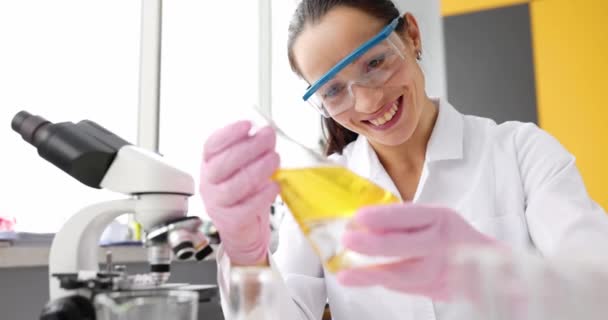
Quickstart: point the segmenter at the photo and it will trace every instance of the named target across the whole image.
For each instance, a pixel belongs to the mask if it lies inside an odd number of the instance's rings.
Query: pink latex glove
[[[453,292],[448,283],[449,267],[449,257],[452,249],[461,245],[497,245],[496,241],[477,231],[471,226],[457,213],[447,208],[409,203],[384,206],[367,207],[359,211],[354,218],[354,222],[344,235],[342,241],[345,246],[354,251],[371,256],[393,256],[403,258],[399,262],[378,266],[352,269],[340,272],[337,276],[340,283],[349,286],[365,286],[380,285],[390,289],[410,294],[424,295],[436,300],[448,300]]]
[[[271,205],[279,193],[279,186],[269,178],[279,167],[279,155],[275,152],[276,136],[273,128],[265,127],[252,136],[248,134],[253,125],[248,121],[240,121],[215,132],[207,141],[204,148],[200,180],[200,192],[208,214],[219,232],[225,251],[235,265],[252,265],[262,263],[266,259],[270,238],[269,218]]]

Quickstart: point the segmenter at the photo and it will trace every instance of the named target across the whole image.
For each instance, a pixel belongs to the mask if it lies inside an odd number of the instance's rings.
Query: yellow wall
[[[539,121],[541,126],[556,137],[565,147],[577,157],[577,163],[591,196],[608,210],[608,106],[606,97],[608,90],[608,0],[536,0],[531,2],[531,16]]]
[[[598,203],[608,210],[608,103],[603,103],[608,92],[608,0],[442,0],[442,12],[443,16],[461,14],[517,4],[530,3],[530,8],[539,121],[541,127],[556,137],[577,159],[577,165],[582,174],[589,192]]]
[[[510,5],[520,4],[529,2],[531,0],[441,0],[441,7],[442,15],[446,16],[466,13],[495,8],[498,7]],[[416,0],[419,1],[427,1],[425,0]]]

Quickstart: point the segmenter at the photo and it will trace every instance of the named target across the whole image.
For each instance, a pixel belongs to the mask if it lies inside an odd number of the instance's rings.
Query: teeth
[[[396,103],[392,105],[394,106],[390,109],[391,114],[393,115],[397,112],[398,106]]]
[[[391,120],[394,114],[391,114],[390,111],[386,113],[384,117],[384,120],[388,122],[390,120]]]
[[[392,119],[396,113],[398,109],[398,105],[397,101],[395,101],[392,106],[386,113],[375,119],[371,120],[368,120],[375,126],[380,126],[384,124]]]

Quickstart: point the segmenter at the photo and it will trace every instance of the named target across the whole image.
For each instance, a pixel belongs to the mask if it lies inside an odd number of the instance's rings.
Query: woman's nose
[[[356,84],[351,86],[351,92],[355,101],[354,106],[355,110],[362,113],[372,113],[378,110],[378,106],[383,96],[383,92],[382,88],[374,88],[357,85]]]

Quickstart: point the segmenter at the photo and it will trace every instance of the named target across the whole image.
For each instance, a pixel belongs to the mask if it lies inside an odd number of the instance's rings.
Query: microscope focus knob
[[[40,316],[40,320],[96,320],[95,309],[91,301],[83,296],[74,295],[61,298],[49,302],[44,308]]]

